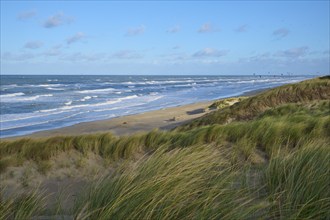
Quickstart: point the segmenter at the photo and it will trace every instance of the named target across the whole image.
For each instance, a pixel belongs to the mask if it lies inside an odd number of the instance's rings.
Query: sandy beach
[[[56,136],[65,135],[76,135],[107,132],[111,132],[115,135],[121,136],[141,132],[146,132],[155,129],[166,130],[171,129],[177,126],[199,117],[211,111],[206,108],[214,102],[212,101],[208,101],[206,102],[202,102],[186,105],[152,111],[143,113],[102,120],[81,123],[74,125],[61,128],[37,132],[29,135],[13,137],[8,139],[14,139],[22,137],[30,137],[35,138]]]
[[[177,126],[187,123],[192,120],[200,117],[214,110],[207,108],[216,100],[209,100],[211,101],[198,102],[191,104],[167,108],[136,114],[101,120],[80,123],[70,126],[60,128],[41,131],[26,135],[7,138],[3,138],[10,140],[26,137],[31,138],[44,138],[56,136],[75,136],[85,134],[101,133],[110,132],[118,136],[129,135],[131,134],[150,131],[154,129],[165,130],[169,130],[174,128]],[[242,96],[253,96],[267,89],[259,89],[244,93]]]

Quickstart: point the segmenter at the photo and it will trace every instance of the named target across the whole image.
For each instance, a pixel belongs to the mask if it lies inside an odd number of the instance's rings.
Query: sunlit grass
[[[107,167],[112,169],[111,175],[94,182],[80,194],[74,202],[74,209],[69,211],[70,217],[78,219],[325,219],[329,218],[330,196],[329,186],[330,178],[330,80],[326,78],[312,80],[292,85],[283,86],[266,92],[251,98],[245,99],[231,107],[226,107],[199,119],[187,125],[171,131],[161,131],[155,130],[148,133],[119,137],[114,136],[110,133],[75,136],[63,136],[41,139],[22,139],[11,141],[0,141],[0,172],[5,173],[8,168],[21,166],[27,161],[35,163],[37,171],[43,176],[52,170],[52,160],[65,152],[75,152],[81,160],[74,163],[77,169],[84,170],[83,161],[93,154],[104,160]],[[28,219],[34,216],[40,216],[44,207],[44,197],[34,192],[0,200],[0,219]],[[30,185],[27,178],[24,184]],[[60,210],[55,214],[62,215]]]
[[[271,213],[273,217],[280,216],[287,219],[326,219],[330,217],[330,193],[329,189],[330,175],[330,155],[329,142],[324,143],[320,142],[312,142],[307,144],[304,148],[287,155],[280,154],[271,159],[265,171],[265,181],[270,195],[270,199],[274,205]]]
[[[240,181],[241,171],[237,166],[232,164],[226,159],[221,159],[221,151],[217,150],[210,146],[198,146],[190,148],[180,149],[169,151],[167,147],[161,147],[151,156],[141,160],[130,166],[124,166],[115,174],[93,185],[87,194],[82,195],[77,204],[75,214],[78,218],[103,219],[198,219],[202,218],[211,219],[217,218],[234,219],[245,219],[256,215],[254,211],[265,205],[258,202],[254,201],[254,195],[247,189],[243,185]]]
[[[219,111],[213,112],[193,121],[187,125],[181,126],[176,130],[188,130],[200,126],[214,124],[225,124],[232,121],[251,120],[258,116],[266,110],[288,103],[307,103],[314,100],[330,100],[330,81],[329,77],[323,77],[307,80],[299,83],[286,85],[271,89],[255,96],[243,100],[229,107],[227,107]]]
[[[118,137],[113,136],[110,134],[101,134],[87,135],[72,137],[56,137],[45,139],[25,139],[14,141],[2,142],[0,145],[0,152],[2,156],[0,160],[0,169],[3,173],[7,167],[18,165],[23,160],[31,160],[36,161],[40,166],[41,170],[47,170],[47,164],[41,161],[46,161],[62,152],[73,150],[79,151],[83,156],[90,152],[97,154],[111,161],[133,158],[139,155],[149,153],[155,150],[162,145],[167,145],[171,148],[179,148],[202,144],[208,144],[214,142],[221,143],[225,141],[239,146],[240,149],[245,152],[246,157],[256,148],[263,150],[270,156],[273,152],[277,152],[279,148],[287,147],[292,148],[298,147],[307,141],[325,139],[329,140],[330,128],[330,101],[321,101],[317,103],[313,103],[313,107],[293,105],[291,104],[284,105],[266,111],[255,120],[244,122],[235,122],[225,125],[219,125],[203,126],[187,131],[173,131],[169,132],[153,131],[146,134]]]
[[[44,210],[45,206],[44,202],[45,196],[37,190],[32,191],[34,192],[28,192],[24,194],[9,198],[0,200],[0,219],[13,219],[17,220],[24,219],[30,219],[34,216],[39,214]],[[2,189],[1,194],[4,193]]]

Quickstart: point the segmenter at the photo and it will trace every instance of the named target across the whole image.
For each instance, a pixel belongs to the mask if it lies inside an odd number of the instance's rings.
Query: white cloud
[[[57,56],[62,55],[62,50],[61,52],[62,46],[63,45],[59,44],[57,45],[56,45],[51,48],[50,48],[42,53],[42,55],[46,56],[47,57],[53,57]]]
[[[272,52],[266,52],[255,55],[250,57],[242,58],[241,59],[242,61],[249,62],[263,63],[268,62],[280,62],[294,60],[298,58],[302,58],[307,56],[311,54],[308,47],[307,46],[304,46],[300,47],[292,48],[271,53]]]
[[[134,36],[142,34],[145,32],[145,28],[144,25],[140,25],[139,27],[133,28],[128,29],[126,33],[126,36]]]
[[[61,51],[59,49],[53,48],[51,49],[50,49],[44,52],[43,55],[49,57],[57,56],[61,55]]]
[[[6,52],[4,53],[3,53],[1,57],[3,60],[10,61],[24,61],[32,59],[36,57],[37,56],[31,53],[16,53]]]
[[[309,49],[307,46],[303,46],[301,47],[293,48],[281,51],[278,51],[275,55],[282,57],[291,58],[298,58],[306,56]]]
[[[130,50],[120,50],[122,51],[118,51],[111,55],[111,58],[120,59],[138,59],[143,57],[142,55],[134,51]]]
[[[43,27],[48,28],[52,28],[60,26],[64,24],[72,23],[73,19],[74,18],[63,15],[65,14],[61,12],[51,16],[44,22]]]
[[[219,50],[212,48],[205,48],[193,54],[193,57],[218,57],[227,55],[229,51],[227,50]]]
[[[44,44],[40,41],[31,41],[27,42],[24,46],[24,48],[31,49],[37,49],[42,47],[43,45]]]
[[[176,33],[180,31],[181,29],[181,27],[177,25],[177,26],[172,27],[167,30],[166,32],[169,33]]]
[[[273,32],[273,35],[279,39],[286,37],[291,32],[286,28],[280,28],[276,30]]]
[[[244,24],[245,25],[242,25],[235,29],[235,32],[241,33],[249,31],[248,30],[248,25]]]
[[[199,33],[209,33],[218,31],[220,30],[215,29],[211,23],[206,23],[202,25],[198,30]]]
[[[83,53],[79,52],[77,53],[69,54],[60,57],[60,60],[74,62],[88,61],[89,62],[99,61],[103,61],[105,57],[105,54],[103,53]]]
[[[52,49],[61,49],[62,48],[62,44],[58,44],[54,46],[53,45]]]
[[[36,14],[37,14],[35,10],[31,10],[27,11],[24,11],[17,15],[17,19],[20,20],[27,20],[36,16]]]
[[[70,37],[66,40],[67,44],[71,44],[81,40],[85,38],[86,36],[84,33],[80,32],[77,33]]]

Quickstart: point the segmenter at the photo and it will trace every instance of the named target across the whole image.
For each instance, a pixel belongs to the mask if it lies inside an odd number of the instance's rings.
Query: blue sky
[[[89,1],[1,1],[1,74],[176,74],[217,74],[221,75],[264,74],[329,74],[329,1],[183,1],[179,2],[169,1],[154,2],[148,1],[125,1],[119,2]]]

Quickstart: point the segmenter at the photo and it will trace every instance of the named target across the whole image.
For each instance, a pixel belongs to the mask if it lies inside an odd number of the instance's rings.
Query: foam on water
[[[0,88],[2,91],[3,91],[17,87],[17,84],[12,84],[10,85],[6,85],[2,86],[1,84]]]
[[[46,89],[50,90],[61,91],[66,89],[64,88],[58,88],[48,87]]]
[[[75,92],[85,94],[88,93],[103,93],[112,92],[116,89],[112,88],[106,88],[104,89],[96,89],[88,90],[77,91]]]
[[[20,92],[16,93],[14,93],[8,94],[0,95],[0,99],[9,98],[19,96],[26,95],[24,93]]]
[[[15,94],[2,95],[0,98],[2,103],[3,102],[21,102],[30,101],[34,101],[38,99],[40,99],[44,97],[50,97],[54,95],[52,94],[47,94],[32,96],[23,96],[26,94],[22,93],[13,93]]]
[[[298,82],[309,77],[294,77],[248,76],[96,76],[58,76],[54,77],[44,76],[2,76],[0,97],[1,105],[0,128],[0,137],[6,137],[25,134],[40,130],[52,129],[87,121],[103,119],[153,110],[196,102],[238,95],[254,90],[273,87],[289,83]]]
[[[71,99],[70,101],[63,103],[66,105],[71,105],[72,103]],[[51,110],[45,110],[48,111],[53,111]]]
[[[92,98],[91,96],[86,96],[83,98],[79,100],[83,102]]]

